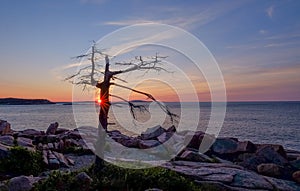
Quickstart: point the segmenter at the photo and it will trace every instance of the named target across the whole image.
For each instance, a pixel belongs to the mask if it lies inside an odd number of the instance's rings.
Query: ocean
[[[235,137],[241,140],[249,140],[255,143],[266,143],[281,144],[287,149],[300,150],[300,102],[229,102],[227,105],[225,119],[218,137]],[[84,125],[96,126],[97,120],[97,112],[99,108],[92,103],[79,103],[71,105],[56,104],[54,105],[0,105],[0,119],[9,121],[13,130],[21,130],[31,128],[41,130],[46,130],[50,123],[58,122],[62,128],[74,129],[79,126]],[[126,105],[112,105],[109,116],[110,125],[108,130],[119,130],[124,133],[130,135],[137,135],[150,127],[157,125],[161,125],[166,128],[173,124],[177,125],[181,119],[181,124],[191,129],[196,129],[205,130],[211,115],[210,103],[200,103],[200,114],[198,127],[194,127],[197,122],[194,117],[199,103],[191,103],[185,104],[184,110],[179,103],[165,103],[169,106],[170,111],[178,115],[177,122],[172,123],[158,107],[152,104],[150,105],[149,112],[136,112],[136,120],[134,120],[130,114]],[[73,107],[76,108],[74,118]]]

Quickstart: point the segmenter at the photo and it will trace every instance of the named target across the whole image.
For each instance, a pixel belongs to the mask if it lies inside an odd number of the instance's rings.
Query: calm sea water
[[[271,143],[280,144],[289,149],[300,150],[300,102],[233,102],[227,104],[226,116],[221,130],[219,136],[236,137],[240,140],[249,140],[258,143]],[[12,106],[0,105],[0,119],[6,120],[10,122],[14,130],[20,130],[28,128],[32,128],[42,130],[46,130],[50,123],[57,121],[60,125],[60,127],[72,129],[82,125],[94,125],[97,121],[97,114],[98,108],[93,104],[64,105],[60,104],[54,105],[16,105]],[[170,121],[161,110],[154,105],[150,105],[149,109],[150,113],[137,113],[137,120],[133,120],[126,106],[120,107],[116,105],[111,108],[109,121],[116,124],[109,125],[109,129],[117,129],[127,134],[132,135],[138,134],[146,129],[161,123],[165,128],[171,125]],[[182,110],[179,103],[169,103],[170,110],[178,115],[185,120],[181,120],[183,126],[194,129],[195,121],[195,114],[197,114],[197,103],[188,103]],[[205,130],[209,121],[211,113],[210,104],[206,103],[200,103],[200,113],[198,129]],[[75,116],[74,120],[73,107],[75,107]]]

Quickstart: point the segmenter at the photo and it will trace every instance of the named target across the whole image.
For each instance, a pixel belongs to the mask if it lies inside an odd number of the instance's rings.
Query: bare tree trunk
[[[102,83],[98,83],[97,86],[100,90],[100,98],[101,102],[100,104],[99,119],[98,134],[98,138],[96,148],[97,156],[96,154],[95,166],[95,170],[98,171],[102,170],[104,166],[104,159],[103,161],[104,156],[105,136],[105,131],[107,131],[108,121],[108,114],[110,106],[109,95],[109,91],[111,75],[109,71],[109,60],[107,56],[105,57],[106,63],[106,64],[104,76],[104,80]]]

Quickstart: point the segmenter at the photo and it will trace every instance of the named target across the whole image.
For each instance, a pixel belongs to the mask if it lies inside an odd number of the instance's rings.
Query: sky
[[[227,101],[277,101],[300,100],[300,7],[300,1],[295,0],[277,1],[191,1],[164,0],[145,1],[79,0],[34,0],[20,1],[2,0],[0,8],[0,97],[44,98],[54,101],[72,101],[73,84],[62,81],[65,69],[77,63],[72,57],[85,53],[93,42],[118,29],[135,24],[146,23],[160,23],[178,27],[189,32],[201,41],[213,55],[223,75],[226,88]],[[200,72],[195,72],[189,61],[182,58],[177,63],[179,68],[185,68],[184,72],[192,81],[200,101],[210,100],[209,84],[205,80]],[[152,75],[153,84],[148,80],[136,87],[146,91],[154,91],[157,97],[164,101],[176,101],[178,97],[173,87],[154,81],[160,78],[168,78],[168,74]],[[185,101],[196,101],[188,96]],[[191,93],[186,89],[186,94]],[[174,53],[165,51],[171,55]]]

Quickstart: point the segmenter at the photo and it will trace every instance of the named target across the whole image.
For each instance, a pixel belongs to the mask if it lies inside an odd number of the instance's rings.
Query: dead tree
[[[86,54],[81,55],[76,57],[78,59],[82,58],[86,58],[90,60],[90,64],[80,69],[77,73],[70,76],[65,79],[76,85],[83,85],[83,90],[88,86],[96,87],[100,89],[100,96],[101,104],[100,102],[99,120],[98,133],[99,131],[99,154],[103,152],[103,146],[105,138],[103,131],[107,131],[108,121],[108,115],[111,104],[110,101],[110,97],[116,98],[127,103],[130,108],[131,113],[134,119],[136,118],[135,111],[137,109],[141,111],[147,110],[147,108],[143,106],[125,99],[118,95],[114,95],[110,94],[110,87],[114,86],[132,91],[136,93],[144,95],[146,98],[151,100],[157,103],[162,110],[169,116],[172,122],[177,116],[170,111],[167,106],[162,104],[154,98],[151,94],[134,89],[118,83],[112,82],[117,80],[123,83],[127,81],[120,79],[117,75],[135,71],[143,71],[146,73],[152,70],[159,72],[161,71],[170,72],[163,68],[163,60],[167,57],[157,55],[149,57],[136,56],[132,61],[128,62],[119,62],[114,64],[126,69],[124,69],[113,71],[110,70],[110,56],[106,54],[102,51],[97,49],[95,42],[91,47],[91,51]],[[100,157],[96,157],[96,167],[100,170],[103,166],[103,161]],[[98,63],[104,59],[105,61],[105,67],[104,71],[100,71],[101,64]],[[103,75],[103,80],[99,79]]]

